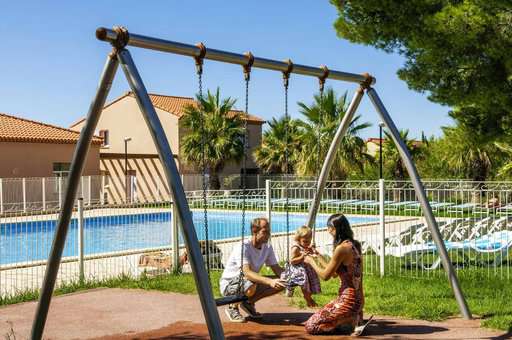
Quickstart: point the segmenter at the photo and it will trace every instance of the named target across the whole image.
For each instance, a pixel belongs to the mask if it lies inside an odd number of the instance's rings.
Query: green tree
[[[195,97],[199,105],[189,105],[184,108],[184,115],[182,119],[183,126],[187,129],[187,132],[182,140],[182,152],[186,162],[193,165],[197,170],[202,169],[202,162],[203,142],[204,140],[205,162],[207,171],[209,175],[209,188],[215,190],[220,188],[219,174],[227,163],[240,161],[243,156],[243,138],[244,134],[243,121],[243,117],[239,114],[233,114],[231,111],[236,101],[230,98],[221,99],[219,87],[214,94],[208,91],[207,96],[202,98],[199,96]],[[200,107],[204,113],[204,132],[201,126],[202,113]]]
[[[383,142],[383,163],[386,170],[394,180],[402,181],[409,177],[408,176],[407,170],[403,161],[397,149],[389,132],[385,131],[385,138]],[[424,149],[428,140],[424,139],[420,144],[408,137],[409,131],[407,130],[400,130],[399,132],[400,136],[411,156],[414,162],[418,162],[424,155]]]
[[[453,118],[474,127],[476,133],[498,135],[505,132],[512,124],[512,57],[510,51],[512,47],[512,6],[510,1],[488,0],[472,0],[456,1],[434,0],[395,1],[389,0],[330,1],[338,8],[339,16],[334,25],[339,36],[353,42],[370,45],[388,52],[397,52],[406,58],[405,64],[398,72],[399,77],[406,82],[411,89],[427,93],[432,101],[456,107],[450,114]]]
[[[453,170],[459,178],[469,179],[475,181],[486,181],[491,174],[493,162],[493,158],[497,157],[497,149],[494,143],[494,138],[487,135],[479,135],[471,128],[459,122],[455,127],[443,127],[444,137],[441,139],[444,144],[444,157],[447,167]]]
[[[512,176],[512,145],[508,141],[506,142],[495,142],[496,147],[503,153],[505,157],[504,156],[503,162],[500,166],[497,172],[497,176],[501,177],[499,178],[503,178],[510,179]]]
[[[272,121],[269,122],[269,129],[263,133],[262,142],[261,146],[256,149],[254,153],[255,160],[259,167],[266,173],[271,174],[294,173],[297,157],[300,151],[300,142],[298,130],[298,124],[297,120],[291,119],[286,119],[284,116],[279,119],[272,118]],[[288,169],[286,169],[286,150],[288,147]]]
[[[322,103],[320,95],[315,95],[313,103],[309,106],[299,101],[300,112],[306,120],[299,120],[299,131],[302,147],[297,159],[297,174],[305,176],[313,176],[317,175],[338,127],[345,114],[348,107],[347,92],[338,99],[335,92],[329,87],[325,92]],[[359,123],[360,116],[356,115],[353,119],[340,145],[331,170],[331,178],[345,180],[353,168],[363,171],[365,163],[374,160],[366,152],[366,145],[363,139],[359,137],[358,133],[372,125],[368,123]]]
[[[457,179],[457,174],[452,169],[447,166],[445,159],[445,155],[449,152],[450,146],[441,138],[437,138],[431,137],[428,141],[427,146],[423,148],[423,156],[415,162],[422,179]]]

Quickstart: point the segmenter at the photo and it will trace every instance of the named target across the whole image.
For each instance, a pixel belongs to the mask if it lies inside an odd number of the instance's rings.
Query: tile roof
[[[79,137],[79,132],[64,128],[9,115],[0,112],[0,141],[7,142],[19,142],[42,143],[69,144],[73,144],[77,142]],[[94,136],[92,144],[102,144],[102,138]]]
[[[153,94],[149,93],[150,98],[155,108],[157,108],[170,113],[180,118],[184,115],[184,107],[187,105],[197,105],[194,99],[190,97],[171,96],[165,95]],[[109,103],[105,105],[104,109],[114,104],[128,96],[134,97],[133,93],[130,91]],[[249,113],[247,121],[251,123],[259,124],[263,124],[265,121],[258,117],[250,114]],[[240,114],[244,112],[240,110],[231,110],[229,114]],[[73,127],[78,124],[84,121],[84,119],[81,119],[70,126]]]

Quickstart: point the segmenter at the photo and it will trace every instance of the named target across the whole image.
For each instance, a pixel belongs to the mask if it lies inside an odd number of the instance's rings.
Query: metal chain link
[[[317,181],[320,176],[321,168],[320,169],[321,147],[321,134],[322,122],[324,107],[324,80],[321,80],[319,89],[320,99],[320,104],[318,120],[317,125],[317,150],[316,165],[316,169]],[[316,246],[316,221],[313,221],[313,235],[312,244]],[[318,185],[317,184],[315,194],[317,198],[320,193],[318,189]]]
[[[209,237],[208,222],[207,199],[207,184],[208,186],[206,175],[207,175],[206,158],[206,149],[205,118],[205,114],[204,110],[202,106],[203,95],[202,72],[202,64],[197,67],[198,83],[199,90],[198,91],[199,97],[199,101],[198,106],[201,113],[200,118],[201,140],[201,153],[202,175],[203,202],[204,216],[205,244],[206,265],[207,269],[208,278],[211,283],[210,266],[210,252]]]
[[[239,288],[239,293],[240,295],[244,293],[243,288],[243,281],[244,276],[243,269],[244,239],[245,229],[246,207],[246,173],[248,145],[247,127],[248,109],[249,93],[249,89],[250,73],[245,72],[245,110],[244,125],[243,148],[242,175],[241,179],[242,193],[242,214],[241,237],[241,256]]]
[[[289,267],[290,259],[290,244],[289,235],[290,231],[289,212],[289,190],[288,186],[289,164],[289,126],[290,122],[288,110],[288,96],[289,78],[289,74],[283,74],[284,82],[284,99],[285,121],[285,141],[286,145],[285,150],[285,178],[286,176],[285,185],[285,194],[286,228],[286,240],[287,248],[286,246],[287,256],[287,264]],[[288,280],[292,276],[288,275]]]

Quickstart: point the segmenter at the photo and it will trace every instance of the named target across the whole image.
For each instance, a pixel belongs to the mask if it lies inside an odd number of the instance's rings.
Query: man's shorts
[[[228,284],[222,293],[223,296],[232,296],[241,294],[245,294],[245,293],[254,283],[244,278],[239,277],[241,276],[237,276],[230,279]],[[243,281],[243,292],[239,292],[240,284],[240,279],[244,280]]]

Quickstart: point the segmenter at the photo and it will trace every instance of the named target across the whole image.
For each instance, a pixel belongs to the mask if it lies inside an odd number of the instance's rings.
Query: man
[[[283,270],[279,265],[272,247],[268,242],[270,235],[270,226],[267,218],[255,218],[251,224],[251,238],[247,240],[243,243],[243,265],[242,269],[244,274],[242,293],[249,297],[248,301],[245,301],[239,304],[230,305],[225,311],[230,321],[235,322],[245,322],[245,318],[240,314],[239,307],[243,309],[251,318],[261,318],[261,314],[256,311],[254,303],[263,298],[276,294],[284,289],[286,282],[279,278]],[[231,296],[239,294],[240,280],[240,273],[242,245],[235,246],[225,266],[225,269],[220,280],[220,291],[223,296]],[[263,264],[269,266],[277,277],[272,277],[264,276],[259,274]]]

